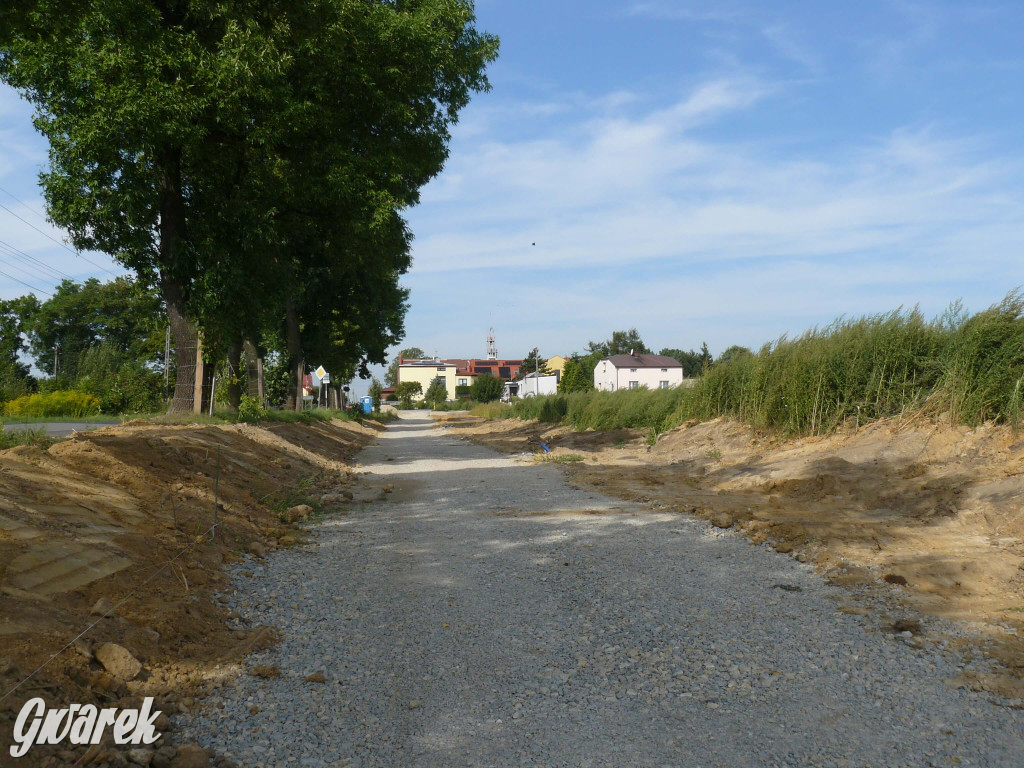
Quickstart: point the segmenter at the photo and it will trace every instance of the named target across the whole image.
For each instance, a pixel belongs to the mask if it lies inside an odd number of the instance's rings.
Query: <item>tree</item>
[[[671,357],[682,364],[684,377],[691,378],[697,377],[701,374],[703,369],[700,354],[693,350],[687,352],[680,349],[668,348],[664,348],[658,354]]]
[[[706,342],[702,342],[702,344],[699,356],[702,372],[705,372],[711,365],[714,361],[714,359],[710,353]]]
[[[128,0],[106,0],[70,6],[58,0],[23,0],[17,13],[0,22],[0,79],[18,89],[35,107],[35,126],[49,141],[49,166],[40,179],[53,223],[67,229],[76,247],[103,250],[160,288],[175,338],[179,365],[188,365],[194,355],[196,328],[189,302],[208,265],[227,254],[195,248],[189,234],[192,227],[214,218],[225,225],[222,208],[204,209],[194,204],[208,188],[229,189],[232,179],[212,177],[225,164],[215,162],[241,142],[254,140],[254,114],[249,108],[256,91],[270,83],[286,56],[274,46],[274,18],[257,7],[231,3]],[[188,395],[175,400],[191,404],[194,381],[179,376],[176,388]]]
[[[413,396],[422,394],[422,387],[420,382],[410,381],[412,382],[403,382],[397,386],[395,393],[399,400],[402,408],[407,409],[412,407]]]
[[[732,345],[721,353],[716,362],[719,363],[729,362],[729,361],[751,356],[753,353],[749,348],[737,345]]]
[[[558,387],[559,391],[564,393],[589,390],[593,388],[593,376],[591,371],[588,377],[585,363],[579,355],[573,354],[566,362]]]
[[[385,374],[385,384],[389,387],[398,387],[398,378],[399,358],[412,359],[421,359],[426,357],[425,351],[417,347],[409,347],[402,350],[398,356],[391,362]]]
[[[9,300],[0,300],[0,402],[25,394],[32,385],[32,380],[29,374],[29,366],[21,361],[21,355],[28,350],[27,335],[29,326],[39,307],[39,301],[33,294]]]
[[[39,369],[52,376],[58,373],[71,379],[76,377],[80,358],[91,348],[102,344],[107,347],[106,358],[113,354],[119,358],[117,366],[126,361],[139,368],[154,364],[162,358],[167,320],[157,295],[132,278],[122,277],[105,283],[93,278],[80,283],[65,279],[58,285],[51,298],[36,307],[26,322],[30,350]]]
[[[435,377],[429,386],[424,396],[425,400],[430,403],[436,408],[437,403],[447,401],[448,397],[447,387],[443,377]]]
[[[491,402],[500,398],[504,391],[504,383],[501,379],[489,374],[483,374],[474,378],[473,382],[470,386],[470,398],[475,401],[482,403]]]
[[[397,279],[408,267],[409,234],[399,212],[417,202],[420,188],[440,171],[447,156],[451,127],[473,92],[488,89],[485,66],[497,56],[498,39],[476,30],[471,0],[420,0],[400,3],[341,0],[242,3],[207,0],[105,0],[69,5],[61,0],[23,0],[3,8],[0,18],[0,79],[18,89],[36,108],[35,124],[50,143],[49,169],[41,178],[51,219],[68,230],[76,247],[104,250],[159,288],[175,338],[179,367],[192,363],[200,321],[207,351],[236,356],[240,338],[282,323],[297,387],[306,346],[334,355],[340,369],[355,357],[366,376],[366,361],[383,362],[383,350],[401,336],[406,296]],[[194,396],[191,377],[177,379],[174,407],[190,407]],[[357,303],[324,307],[345,284]]]
[[[368,394],[372,398],[373,408],[374,412],[380,412],[382,400],[382,392],[383,388],[381,382],[374,376],[368,390]]]
[[[529,373],[540,371],[542,374],[547,373],[547,360],[540,357],[539,348],[535,347],[523,358],[520,370],[521,377]]]
[[[603,357],[634,352],[638,354],[648,354],[652,351],[645,345],[636,328],[632,328],[626,331],[614,331],[610,339],[603,342],[589,342],[587,348],[589,354],[598,354]]]

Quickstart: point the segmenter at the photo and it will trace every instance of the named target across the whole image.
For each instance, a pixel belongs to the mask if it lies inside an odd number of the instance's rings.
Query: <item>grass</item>
[[[584,461],[584,456],[580,454],[570,453],[566,454],[560,454],[556,455],[552,454],[542,454],[535,457],[537,462],[571,463],[581,462]]]
[[[312,494],[318,480],[317,476],[307,476],[302,478],[282,495],[267,497],[261,500],[270,508],[277,518],[283,522],[287,522],[286,512],[293,507],[304,504],[310,506],[314,511],[309,517],[319,519],[321,511],[321,507],[317,499]]]
[[[61,423],[77,422],[96,423],[119,423],[137,417],[128,415],[112,415],[96,414],[82,417],[62,416],[13,416],[7,415],[0,418],[0,424]]]
[[[56,438],[49,436],[43,428],[20,430],[7,430],[0,428],[0,450],[5,450],[14,447],[24,445],[36,446],[45,449],[57,442]]]
[[[386,424],[399,417],[390,412],[354,415],[346,411],[329,409],[314,409],[300,411],[278,410],[268,410],[260,423],[298,423],[302,424],[325,423],[337,420],[355,422],[371,420]],[[152,423],[181,425],[204,424],[230,424],[239,422],[237,414],[225,409],[215,409],[214,415],[186,413],[168,413],[136,416]]]
[[[826,434],[846,424],[857,426],[877,419],[923,413],[947,418],[950,422],[975,426],[986,421],[1020,427],[1024,407],[1024,295],[1014,290],[1000,304],[970,316],[956,304],[938,318],[927,321],[917,309],[839,320],[792,339],[784,336],[753,354],[713,365],[690,387],[661,390],[592,391],[531,398],[508,405],[492,404],[475,408],[471,413],[486,418],[518,418],[565,424],[578,430],[630,428],[645,431],[649,441],[687,421],[731,417],[759,429],[793,435]]]

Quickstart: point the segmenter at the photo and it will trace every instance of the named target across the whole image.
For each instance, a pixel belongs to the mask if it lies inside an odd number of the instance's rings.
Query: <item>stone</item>
[[[727,513],[720,512],[712,515],[709,519],[710,523],[716,528],[727,529],[733,526],[734,522],[732,516]]]
[[[112,615],[115,609],[114,603],[106,597],[100,597],[94,604],[90,610],[90,615],[97,616],[103,616]]]
[[[912,634],[920,634],[922,627],[921,623],[919,620],[912,618],[902,618],[895,621],[893,625],[896,632],[900,633],[904,633],[908,632]]]
[[[420,708],[421,704],[418,700],[411,700],[408,704],[408,710],[414,710]]]
[[[781,542],[775,546],[776,551],[783,554],[787,554],[792,552],[794,548],[790,544],[785,542]]]
[[[121,680],[133,680],[142,671],[142,664],[124,647],[114,643],[104,643],[95,652],[95,657],[109,674]]]
[[[307,676],[305,679],[306,682],[320,683],[324,683],[326,679],[323,672],[316,672]]]
[[[297,539],[293,536],[289,535],[286,535],[281,537],[278,541],[281,546],[292,546],[297,543]]]
[[[94,652],[91,643],[84,638],[79,638],[74,641],[73,648],[90,662],[94,657]]]
[[[210,768],[211,764],[209,756],[205,750],[194,744],[179,746],[171,764],[171,768]]]
[[[247,546],[248,551],[255,556],[261,558],[266,555],[266,548],[263,543],[254,540],[249,542]]]
[[[151,749],[143,748],[135,748],[127,750],[126,755],[130,763],[148,768],[151,764],[155,751]]]
[[[294,522],[306,519],[313,511],[311,506],[305,504],[301,504],[289,508],[285,513],[285,517],[288,522]]]

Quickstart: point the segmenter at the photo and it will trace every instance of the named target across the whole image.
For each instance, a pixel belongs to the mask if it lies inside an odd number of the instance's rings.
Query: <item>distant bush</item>
[[[504,390],[504,383],[501,379],[489,374],[483,374],[476,377],[470,387],[470,396],[474,401],[482,403],[491,402],[500,398]]]
[[[160,374],[125,359],[122,352],[111,344],[102,344],[88,348],[80,355],[77,368],[77,378],[74,384],[75,389],[95,396],[99,401],[101,411],[105,413],[148,413],[160,410],[163,404],[163,380]]]
[[[42,394],[35,394],[21,397],[4,403],[3,409],[4,415],[18,417],[68,417],[79,418],[96,414],[100,412],[99,401],[95,396],[81,392],[65,390]]]

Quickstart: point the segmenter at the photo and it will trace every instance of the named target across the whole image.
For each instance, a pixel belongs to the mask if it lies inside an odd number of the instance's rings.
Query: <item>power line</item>
[[[51,293],[44,291],[21,280],[1,270],[0,271],[0,275],[20,284],[35,292],[40,293],[48,297],[52,297]]]
[[[33,267],[45,270],[58,279],[64,278],[71,279],[71,276],[52,266],[40,260],[0,239],[0,252],[13,257]]]
[[[74,250],[67,245],[25,219],[6,206],[0,203],[0,207],[28,226],[49,239],[69,252],[80,258],[98,269],[106,272],[112,276],[116,277],[117,275],[108,269],[94,262],[82,255],[80,251]]]
[[[44,223],[49,224],[45,217],[38,213],[33,208],[6,189],[0,186],[0,191],[5,194],[38,219]]]

